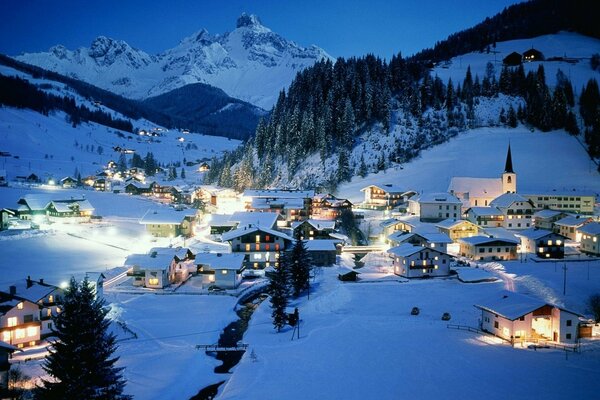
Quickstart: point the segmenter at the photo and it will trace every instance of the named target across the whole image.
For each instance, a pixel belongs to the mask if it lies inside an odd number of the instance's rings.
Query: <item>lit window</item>
[[[48,317],[51,317],[52,313],[52,311],[50,307],[46,312]]]
[[[538,250],[538,252],[543,253],[544,251],[544,247],[540,247]]]
[[[16,329],[15,332],[15,338],[17,339],[21,339],[25,338],[26,329]]]
[[[256,261],[253,265],[253,268],[256,269],[257,269],[259,265]]]
[[[159,284],[159,279],[157,278],[149,278],[148,280],[148,284],[154,286]]]
[[[436,265],[435,264],[434,269],[438,269],[438,265]]]
[[[552,246],[552,240],[548,240],[548,246]]]
[[[22,310],[24,306],[23,302],[21,302],[17,304],[17,309]]]
[[[431,243],[431,248],[435,248],[435,243]]]
[[[33,326],[34,327],[28,327],[27,330],[27,337],[32,337],[37,335],[38,331],[37,327]]]
[[[425,273],[426,273],[426,269],[422,269],[422,272]]]
[[[260,235],[256,235],[255,241],[257,242],[255,243],[259,243],[260,241]]]
[[[10,331],[6,331],[2,332],[2,341],[9,343],[10,341]]]
[[[260,260],[261,258],[261,254],[259,253],[255,253],[253,256],[254,259],[256,260]]]
[[[250,244],[246,244],[245,249],[245,251],[250,251]]]
[[[53,295],[51,295],[48,297],[48,301],[51,303],[54,302],[54,298]]]
[[[260,245],[261,244],[257,243],[255,245],[255,250],[258,251],[260,250]]]
[[[9,317],[7,321],[7,325],[8,327],[12,327],[17,325],[17,317]]]
[[[226,270],[221,270],[221,272],[224,276],[225,275],[229,272]]]

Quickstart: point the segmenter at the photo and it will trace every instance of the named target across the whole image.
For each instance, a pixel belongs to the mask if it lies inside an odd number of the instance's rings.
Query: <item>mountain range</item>
[[[222,89],[227,95],[270,110],[281,90],[286,88],[299,71],[323,59],[332,59],[324,50],[315,46],[304,48],[263,26],[257,16],[243,13],[238,19],[234,31],[214,35],[203,29],[180,41],[178,45],[155,56],[134,48],[124,41],[101,36],[94,39],[89,48],[82,47],[75,50],[70,50],[61,45],[54,46],[47,52],[23,54],[15,57],[17,60],[84,81],[125,97],[142,100],[161,95],[190,84],[203,83]]]

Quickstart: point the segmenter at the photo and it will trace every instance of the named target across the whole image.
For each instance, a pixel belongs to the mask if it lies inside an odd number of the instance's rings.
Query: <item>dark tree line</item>
[[[129,132],[133,132],[133,127],[130,121],[117,118],[114,118],[109,114],[100,110],[92,110],[82,105],[77,106],[73,98],[66,96],[63,97],[44,92],[26,80],[16,77],[11,77],[0,75],[0,104],[13,107],[22,108],[28,108],[47,115],[52,111],[59,110],[65,112],[69,117],[69,121],[74,127],[78,125],[82,122],[93,122],[113,128]]]

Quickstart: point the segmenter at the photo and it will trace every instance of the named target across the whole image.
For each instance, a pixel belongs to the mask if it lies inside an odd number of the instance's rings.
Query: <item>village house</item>
[[[587,215],[594,215],[594,207],[596,200],[596,195],[590,192],[571,190],[573,191],[554,191],[530,194],[523,194],[524,197],[530,200],[536,209],[547,209],[566,212],[569,213],[575,213]]]
[[[239,204],[238,195],[233,189],[223,188],[207,185],[205,185],[198,188],[197,192],[197,196],[203,203],[207,212],[226,214],[236,211],[240,211],[244,208]]]
[[[506,238],[498,238],[482,236],[475,236],[458,239],[460,247],[460,255],[477,261],[513,260],[517,258],[517,247],[520,241]]]
[[[299,238],[302,240],[325,239],[331,239],[330,234],[335,232],[335,221],[325,220],[317,220],[309,219],[301,222],[294,222],[291,226],[294,238]]]
[[[336,262],[337,255],[341,254],[341,247],[340,240],[332,239],[323,239],[319,240],[313,240],[305,241],[305,246],[313,266],[330,266],[335,264]]]
[[[391,184],[384,184],[380,185],[370,185],[362,189],[365,195],[365,198],[362,206],[366,208],[383,209],[391,209],[405,202],[409,196],[414,195],[415,193]]]
[[[65,177],[60,180],[60,186],[64,188],[74,188],[78,186],[78,180],[69,176],[67,177]]]
[[[51,201],[51,197],[46,195],[28,194],[18,200],[17,216],[22,219],[31,220],[35,219],[39,221],[40,220],[46,220],[46,208],[50,201]]]
[[[436,226],[439,232],[445,234],[454,242],[458,239],[465,237],[477,236],[479,233],[479,226],[467,220],[446,219],[446,220],[439,222]]]
[[[544,209],[538,211],[533,214],[532,219],[532,225],[535,227],[540,229],[553,230],[555,222],[567,216],[567,214],[563,212],[548,209]]]
[[[420,233],[414,232],[411,233],[399,231],[401,232],[396,232],[388,236],[388,242],[393,246],[397,246],[406,243],[418,246],[427,247],[446,253],[447,251],[447,245],[453,242],[448,235],[441,233],[419,232]]]
[[[124,265],[131,268],[126,275],[133,277],[133,286],[141,286],[154,289],[162,289],[168,286],[175,281],[175,268],[176,264],[172,253],[159,253],[155,251],[149,254],[132,254],[127,257]]]
[[[546,60],[542,52],[532,47],[532,48],[523,52],[523,61],[529,62],[536,61],[542,61]]]
[[[581,234],[579,233],[579,229],[587,223],[592,222],[592,218],[584,217],[578,215],[576,216],[568,216],[554,222],[554,226],[553,231],[574,241],[580,242],[581,238]]]
[[[312,200],[311,219],[326,220],[336,220],[340,218],[343,212],[352,211],[353,204],[347,199],[341,199],[329,194],[316,194]]]
[[[47,205],[46,210],[48,218],[51,222],[67,222],[71,223],[76,222],[89,222],[95,209],[88,200],[84,199],[72,199],[53,200]]]
[[[233,253],[241,253],[245,254],[244,266],[248,269],[258,270],[262,270],[272,265],[278,267],[278,262],[279,252],[287,249],[294,240],[285,233],[264,227],[252,225],[240,226],[234,230],[224,233],[222,236],[223,241],[229,242]]]
[[[564,258],[564,245],[567,238],[561,235],[548,230],[531,228],[516,233],[516,235],[521,241],[521,252],[531,253],[542,259],[550,258],[555,259],[560,259]]]
[[[289,224],[295,221],[301,221],[306,219],[310,216],[312,208],[312,200],[315,194],[313,190],[297,190],[275,189],[266,190],[252,189],[246,189],[241,197],[244,204],[244,208],[249,211],[272,212],[276,212],[282,215],[284,220]]]
[[[579,320],[582,315],[532,297],[510,291],[502,291],[485,303],[474,306],[481,310],[481,316],[479,321],[480,329],[515,344],[521,342],[544,340],[560,343],[576,343],[579,336]]]
[[[220,288],[227,289],[236,289],[242,281],[242,274],[245,268],[244,263],[245,254],[240,253],[198,253],[195,261],[198,270],[198,274],[202,276],[202,283],[205,285],[214,285]]]
[[[404,224],[399,220],[395,218],[389,218],[380,222],[379,225],[382,229],[382,236],[387,238],[387,237],[395,232],[402,230],[403,230]]]
[[[498,209],[503,214],[503,227],[507,229],[526,229],[532,226],[532,216],[534,212],[534,208],[530,201],[516,193],[506,193],[491,201],[490,206]]]
[[[454,195],[447,193],[425,193],[411,198],[408,202],[409,206],[408,212],[412,215],[419,216],[420,221],[425,222],[439,222],[447,218],[459,219],[462,214],[461,210],[462,204],[460,200]]]
[[[111,183],[109,179],[105,178],[98,178],[93,181],[92,187],[97,191],[110,191],[111,189]]]
[[[503,59],[503,64],[507,66],[517,66],[521,64],[522,60],[522,56],[520,53],[516,52],[513,51],[505,57]]]
[[[179,236],[189,237],[193,235],[197,210],[190,209],[179,211],[169,208],[164,208],[160,209],[149,209],[139,221],[140,224],[145,225],[147,232],[156,237],[162,237],[173,238]]]
[[[600,222],[592,222],[582,226],[577,229],[577,233],[581,236],[580,243],[580,250],[581,252],[596,256],[600,256]]]
[[[448,192],[455,195],[462,203],[464,209],[489,206],[493,200],[506,193],[515,193],[517,190],[517,176],[513,169],[511,149],[509,144],[507,152],[504,171],[499,178],[453,177],[448,188]]]
[[[449,267],[452,256],[440,251],[431,248],[413,245],[405,242],[404,244],[391,248],[387,251],[393,259],[394,274],[409,278],[437,277],[449,275]]]
[[[155,182],[142,183],[136,180],[129,181],[124,187],[125,193],[135,195],[143,195],[148,196],[152,194],[153,189]]]
[[[63,290],[55,286],[44,283],[43,278],[36,282],[28,277],[9,286],[8,290],[0,290],[0,340],[20,348],[33,346],[52,333],[52,316],[60,312],[60,300]]]
[[[489,207],[480,206],[467,209],[466,213],[466,217],[468,221],[482,228],[495,227],[502,227],[504,223],[504,214],[500,210],[495,207]]]

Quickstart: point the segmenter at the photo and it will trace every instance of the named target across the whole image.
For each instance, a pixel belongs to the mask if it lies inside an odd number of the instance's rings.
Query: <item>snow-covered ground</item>
[[[439,76],[445,84],[450,77],[455,85],[463,82],[468,67],[470,66],[473,77],[477,74],[481,80],[485,75],[486,65],[490,61],[495,67],[497,79],[502,68],[502,59],[512,52],[523,53],[533,47],[543,53],[546,59],[553,57],[562,57],[574,59],[578,62],[572,63],[561,61],[549,61],[524,63],[525,72],[536,71],[539,65],[543,65],[547,83],[551,86],[556,85],[556,74],[559,69],[569,78],[576,93],[580,93],[581,89],[591,78],[600,79],[600,72],[592,70],[590,63],[590,57],[600,49],[600,40],[571,32],[560,32],[555,34],[526,39],[498,42],[496,48],[491,49],[490,53],[485,52],[481,53],[477,52],[454,57],[448,63],[441,63],[432,71],[431,76]]]
[[[289,328],[277,334],[271,325],[269,302],[264,302],[255,313],[244,339],[251,346],[221,391],[220,399],[295,399],[330,398],[363,399],[367,398],[388,399],[406,398],[431,399],[485,398],[490,399],[539,399],[592,398],[596,396],[600,365],[600,351],[585,351],[579,354],[547,349],[539,351],[518,347],[514,349],[496,339],[474,333],[449,329],[441,317],[445,311],[452,315],[450,323],[476,327],[481,313],[473,306],[505,288],[503,283],[464,284],[455,279],[397,282],[342,283],[336,280],[336,271],[327,268],[315,284],[309,301],[304,297],[291,305],[299,308],[302,321],[299,339],[291,340],[292,332]],[[573,268],[572,273],[583,286],[569,287],[573,297],[582,298],[593,289],[597,291],[600,278],[600,264],[592,264],[590,282],[581,275],[586,271]],[[530,275],[553,288],[562,278],[537,272],[544,266],[531,263],[520,265],[509,263],[508,270]],[[422,311],[417,317],[409,314],[415,305]],[[523,276],[523,281],[534,281],[533,277]],[[579,301],[569,302],[571,306],[579,305]]]
[[[575,138],[562,131],[555,131],[544,133],[537,131],[532,132],[523,127],[514,129],[498,128],[481,128],[467,131],[445,143],[423,151],[418,158],[409,163],[361,178],[357,176],[348,183],[341,184],[338,190],[340,196],[349,198],[352,202],[360,202],[364,200],[364,194],[359,190],[369,185],[390,183],[407,189],[428,192],[443,192],[447,190],[451,178],[457,176],[499,178],[504,169],[507,147],[510,142],[514,169],[517,174],[517,187],[520,194],[537,191],[580,189],[600,193],[600,176],[581,143]]]

